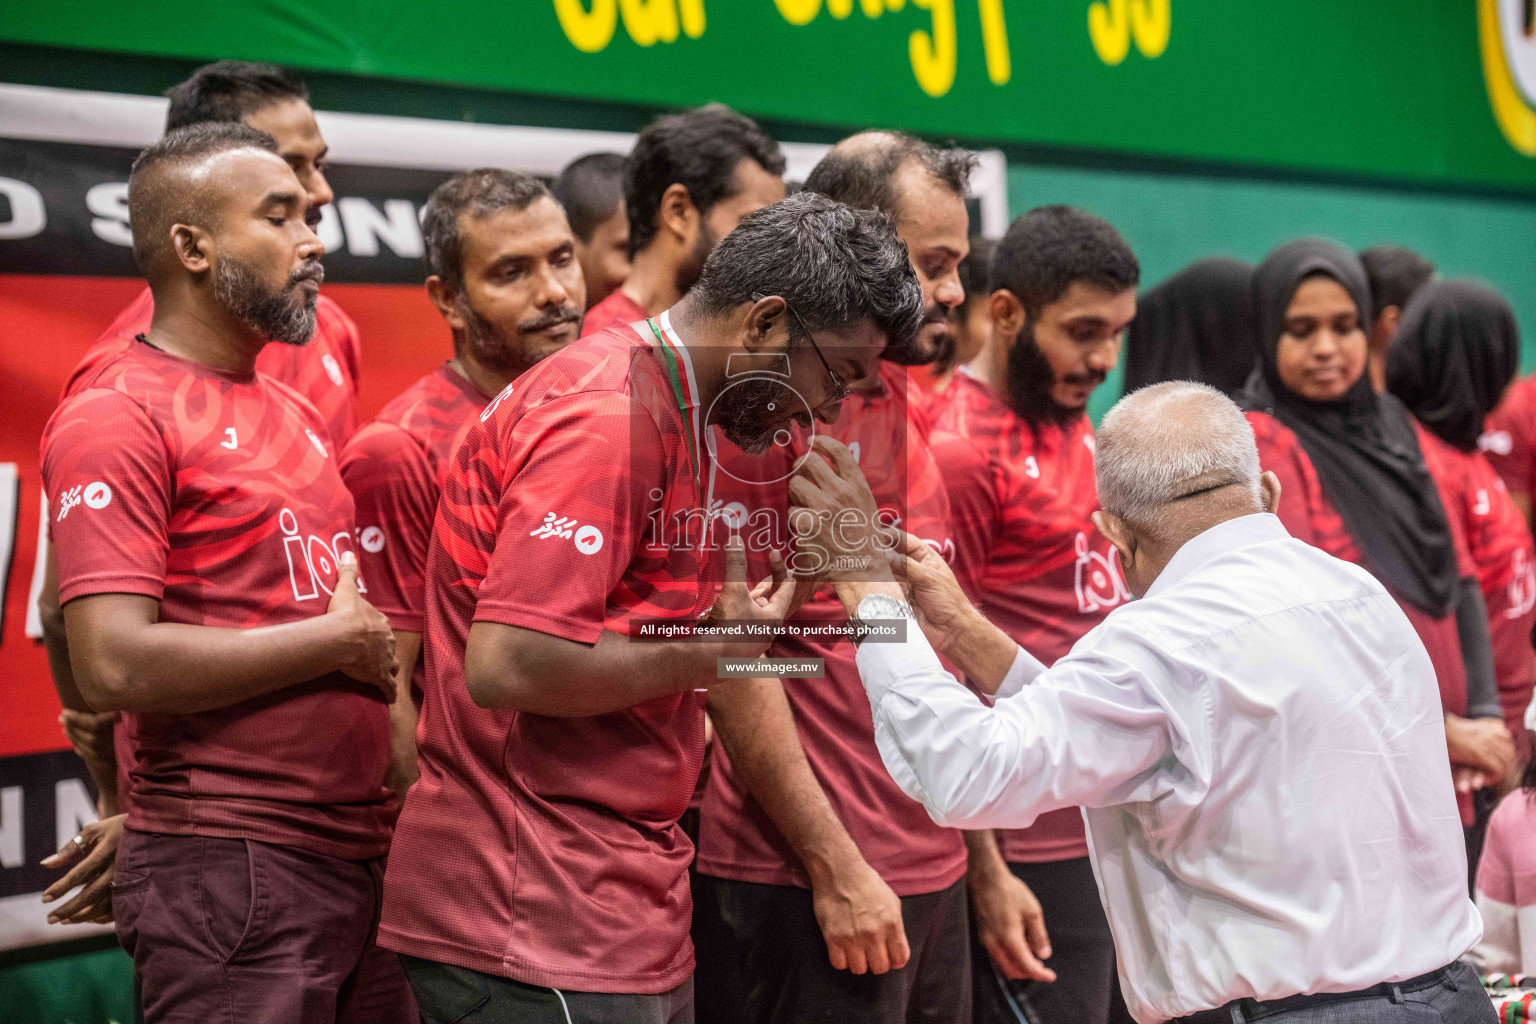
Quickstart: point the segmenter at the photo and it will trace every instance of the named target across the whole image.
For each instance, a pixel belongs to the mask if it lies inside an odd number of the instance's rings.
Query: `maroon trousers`
[[[112,896],[120,943],[133,959],[142,992],[145,1024],[415,1024],[420,1019],[397,955],[374,944],[381,905],[384,858],[352,863],[297,849],[253,841],[155,834],[126,830],[115,861]]]

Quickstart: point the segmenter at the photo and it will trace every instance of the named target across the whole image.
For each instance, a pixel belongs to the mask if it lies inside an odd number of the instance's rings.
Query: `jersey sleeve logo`
[[[331,354],[325,352],[320,359],[325,372],[334,385],[341,387],[344,383],[344,377],[337,361]]]
[[[61,493],[56,522],[62,522],[73,508],[83,503],[88,508],[99,510],[111,503],[113,492],[109,485],[102,481],[96,481],[86,485],[78,485]]]
[[[603,534],[597,527],[590,525],[579,525],[575,519],[550,512],[539,526],[530,532],[530,536],[540,539],[572,539],[577,550],[586,555],[592,555],[601,550],[604,542]]]

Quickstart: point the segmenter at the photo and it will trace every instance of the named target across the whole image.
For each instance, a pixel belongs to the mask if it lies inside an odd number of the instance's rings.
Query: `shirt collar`
[[[1185,543],[1174,555],[1148,590],[1145,596],[1149,598],[1183,580],[1203,565],[1219,555],[1273,541],[1287,539],[1291,536],[1276,515],[1268,513],[1257,513],[1228,520],[1210,528]]]
[[[685,408],[694,409],[698,407],[700,393],[688,347],[682,341],[670,322],[669,311],[663,311],[656,320],[665,337],[673,345],[681,363],[687,380],[687,395],[682,403]]]

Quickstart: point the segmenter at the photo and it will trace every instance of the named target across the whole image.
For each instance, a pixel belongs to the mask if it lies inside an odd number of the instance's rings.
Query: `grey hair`
[[[1215,488],[1242,484],[1257,504],[1260,500],[1260,463],[1252,428],[1233,400],[1206,384],[1176,380],[1142,388],[1122,398],[1104,418],[1097,434],[1095,460],[1097,494],[1101,507],[1137,527],[1160,533],[1167,532],[1169,507],[1181,499]]]

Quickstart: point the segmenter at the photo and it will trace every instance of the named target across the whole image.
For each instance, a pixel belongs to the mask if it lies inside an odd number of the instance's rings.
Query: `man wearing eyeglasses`
[[[793,424],[836,420],[842,389],[874,373],[886,344],[907,344],[921,321],[920,289],[890,220],[807,193],[751,214],[715,249],[690,294],[659,316],[608,328],[548,356],[495,399],[461,439],[445,475],[426,568],[426,670],[419,740],[420,774],[396,828],[378,942],[400,953],[427,1020],[642,1021],[689,1024],[695,1019],[688,868],[694,848],[680,826],[704,753],[704,702],[721,658],[755,659],[793,603],[784,575],[749,591],[744,558],[709,536],[718,478],[715,453],[728,445],[760,453]],[[650,640],[660,626],[686,628],[706,615],[763,628],[725,641]]]
[[[765,675],[712,690],[708,706],[720,740],[701,812],[695,934],[716,940],[701,944],[699,978],[700,1018],[764,1024],[818,1020],[872,1024],[971,1020],[971,983],[965,883],[967,855],[961,832],[941,828],[891,781],[879,758],[869,708],[848,637],[806,637],[790,633],[776,641],[768,655],[789,664],[822,660],[824,679]],[[878,209],[892,217],[924,293],[924,324],[907,347],[886,349],[882,370],[857,384],[829,433],[853,451],[879,502],[880,515],[947,553],[953,550],[941,474],[928,451],[919,410],[911,406],[902,363],[926,363],[948,350],[947,311],[964,301],[956,268],[969,249],[964,194],[975,157],[964,150],[940,149],[895,133],[871,131],[840,142],[812,172],[806,188],[854,206]],[[723,500],[749,523],[742,531],[752,556],[760,516],[787,517],[787,476],[810,449],[804,432],[755,462],[722,461]],[[845,627],[847,616],[830,588],[804,606],[790,627]],[[724,1000],[733,978],[739,978],[738,1005],[707,1005],[711,996]]]

